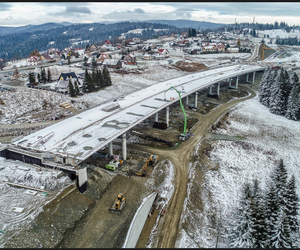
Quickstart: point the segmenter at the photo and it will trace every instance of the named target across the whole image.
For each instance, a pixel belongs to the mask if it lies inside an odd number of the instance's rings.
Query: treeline
[[[230,24],[225,25],[218,28],[216,28],[216,30],[223,31],[225,31],[225,27],[228,32],[233,30],[240,29],[249,28],[247,29],[263,30],[282,29],[287,30],[285,31],[289,32],[293,29],[298,29],[300,28],[297,24],[297,26],[293,25],[294,26],[289,26],[286,22],[282,21],[279,24],[276,20],[273,25],[273,23],[268,24],[270,23],[262,24],[264,23],[254,23],[244,22],[240,23]]]
[[[287,171],[281,159],[271,177],[271,181],[265,191],[261,189],[258,181],[254,180],[253,185],[246,183],[243,188],[242,195],[239,206],[234,212],[234,220],[229,227],[229,232],[230,246],[236,248],[293,248],[299,246],[299,224],[298,219],[299,199],[296,193],[295,180],[294,174],[288,181],[287,176]]]
[[[96,91],[100,89],[101,88],[112,85],[110,74],[107,68],[103,68],[102,72],[102,74],[100,69],[93,70],[90,74],[86,68],[85,72],[85,76],[84,77],[82,91],[86,93]]]
[[[270,112],[277,115],[281,115],[285,117],[296,121],[300,119],[300,84],[298,75],[294,71],[294,73],[290,78],[284,67],[279,70],[273,70],[267,67],[260,83],[259,96],[259,101],[264,105],[269,108]]]
[[[18,59],[28,57],[31,51],[36,49],[39,51],[44,51],[51,47],[57,48],[61,50],[72,45],[70,40],[76,38],[80,38],[82,41],[89,40],[89,45],[107,39],[111,36],[112,38],[120,35],[134,29],[141,28],[146,28],[147,30],[141,34],[143,38],[149,38],[155,34],[159,34],[170,33],[176,27],[170,25],[153,23],[139,22],[118,22],[120,23],[106,24],[97,23],[87,24],[78,24],[50,29],[43,31],[43,30],[13,34],[6,35],[0,37],[0,58],[10,60]],[[168,29],[157,32],[153,29]],[[53,45],[48,43],[54,41]],[[83,46],[79,44],[78,47]]]

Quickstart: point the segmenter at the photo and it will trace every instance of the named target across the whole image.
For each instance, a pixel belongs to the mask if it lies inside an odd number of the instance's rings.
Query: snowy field
[[[210,155],[211,160],[220,167],[218,170],[210,170],[206,172],[203,189],[210,193],[210,202],[204,196],[204,213],[196,215],[194,212],[187,209],[183,218],[192,217],[203,218],[203,228],[198,227],[197,232],[187,232],[182,229],[182,236],[178,241],[176,247],[200,247],[208,248],[215,247],[216,239],[213,235],[199,233],[206,227],[205,231],[212,230],[207,218],[209,211],[218,211],[217,218],[220,222],[221,233],[219,247],[227,248],[228,246],[224,229],[232,218],[231,213],[238,205],[241,193],[241,188],[244,183],[252,183],[255,178],[259,180],[261,188],[265,190],[270,179],[270,175],[277,164],[277,162],[281,157],[288,171],[288,178],[295,174],[298,197],[300,194],[300,147],[299,143],[300,139],[300,130],[299,121],[293,121],[289,120],[284,117],[271,114],[267,108],[259,103],[257,95],[255,98],[243,102],[236,106],[230,114],[228,120],[230,124],[224,129],[218,129],[215,133],[233,136],[239,136],[247,138],[243,141],[232,141],[218,140],[213,145],[213,149]],[[191,171],[193,174],[193,167]]]
[[[62,175],[60,171],[42,168],[39,172],[37,167],[32,165],[17,161],[7,160],[4,158],[0,157],[0,229],[3,233],[0,232],[0,248],[2,248],[4,243],[20,228],[24,228],[43,210],[43,206],[45,205],[55,198],[58,193],[66,187],[74,184],[67,175]],[[7,181],[19,184],[23,184],[29,186],[45,190],[45,192],[26,189],[11,186],[3,181]]]

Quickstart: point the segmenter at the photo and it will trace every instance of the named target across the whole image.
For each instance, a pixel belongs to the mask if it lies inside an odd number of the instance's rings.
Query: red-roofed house
[[[31,65],[38,65],[40,62],[40,58],[37,56],[31,56],[28,60],[28,64]]]
[[[98,61],[102,61],[102,62],[106,59],[111,59],[111,56],[105,53],[103,53],[99,56]]]
[[[159,55],[162,55],[166,58],[168,58],[170,54],[170,52],[166,49],[159,49],[158,51]]]

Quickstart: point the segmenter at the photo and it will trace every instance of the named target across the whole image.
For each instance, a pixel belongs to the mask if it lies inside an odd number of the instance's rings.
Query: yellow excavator
[[[124,207],[126,202],[125,199],[124,195],[121,193],[120,192],[117,196],[117,197],[111,208],[110,207],[109,211],[114,212],[122,212],[122,211]]]
[[[150,157],[145,160],[145,164],[143,168],[142,167],[140,171],[135,173],[135,175],[143,177],[147,176],[147,172],[146,172],[148,164],[149,165],[153,165],[158,161],[159,157],[160,156],[155,155],[151,155]]]

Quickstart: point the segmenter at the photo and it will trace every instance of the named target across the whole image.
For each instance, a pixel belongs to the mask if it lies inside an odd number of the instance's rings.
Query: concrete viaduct
[[[40,155],[40,164],[59,168],[63,171],[68,172],[71,178],[83,176],[80,181],[79,190],[84,192],[86,188],[87,174],[77,167],[83,161],[99,150],[107,146],[109,155],[113,155],[113,140],[121,136],[122,138],[122,154],[123,160],[126,160],[126,132],[149,117],[154,116],[158,123],[158,112],[165,109],[165,122],[169,128],[169,106],[179,100],[178,94],[173,91],[164,92],[172,86],[173,86],[181,92],[182,101],[188,104],[189,96],[195,94],[194,106],[197,107],[198,93],[201,89],[209,87],[209,95],[219,95],[221,82],[228,81],[228,87],[238,89],[239,76],[246,75],[246,82],[250,83],[254,82],[256,72],[264,71],[265,67],[256,65],[242,64],[216,68],[168,80],[158,83],[115,100],[79,114],[52,125],[34,133],[21,138],[17,138],[9,145],[4,147],[0,145],[0,155],[8,158],[25,159],[20,157],[25,151]],[[47,157],[43,157],[46,153]],[[83,184],[85,186],[80,189]]]

